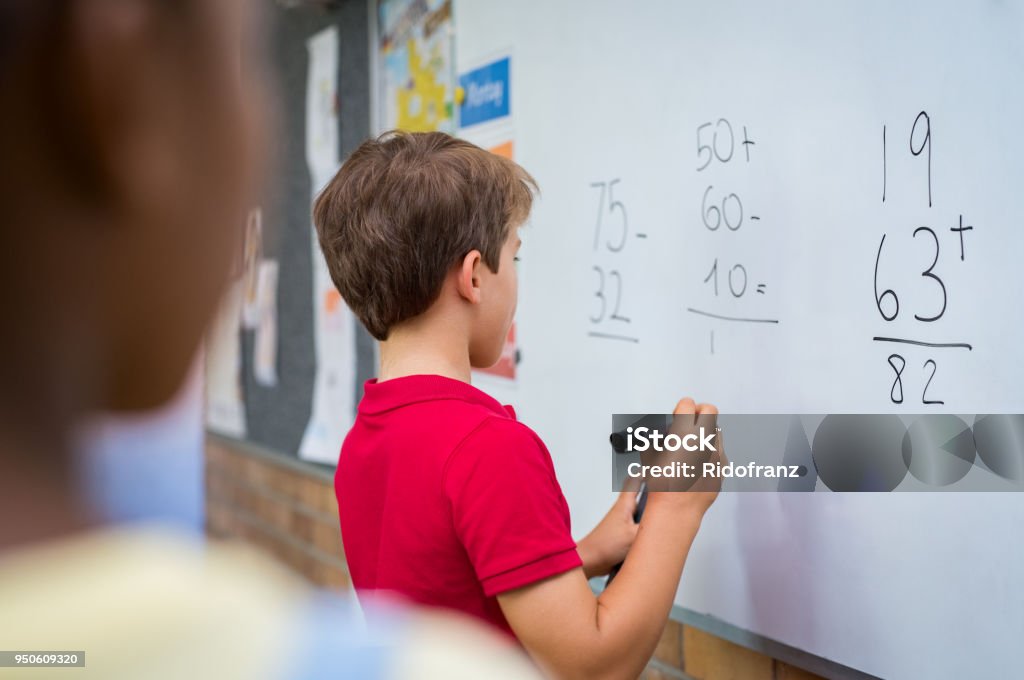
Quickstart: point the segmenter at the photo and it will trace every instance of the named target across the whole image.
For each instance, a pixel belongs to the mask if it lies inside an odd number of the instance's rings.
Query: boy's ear
[[[480,278],[479,274],[482,261],[482,256],[479,250],[471,250],[463,259],[456,274],[456,287],[459,295],[472,304],[479,304],[481,297]]]

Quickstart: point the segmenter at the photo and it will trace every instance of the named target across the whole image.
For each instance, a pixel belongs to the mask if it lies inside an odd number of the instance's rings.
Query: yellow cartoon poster
[[[442,131],[452,133],[455,129],[455,86],[454,49],[451,0],[381,0],[378,4],[378,76],[380,103],[380,130],[397,128],[412,131]]]

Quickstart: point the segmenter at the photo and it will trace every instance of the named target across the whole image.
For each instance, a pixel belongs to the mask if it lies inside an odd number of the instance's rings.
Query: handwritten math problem
[[[631,314],[624,302],[624,283],[623,268],[627,261],[623,254],[631,238],[646,239],[647,233],[630,230],[627,206],[616,197],[616,189],[623,182],[619,177],[606,180],[592,182],[590,186],[598,196],[598,206],[593,236],[593,258],[591,270],[595,278],[592,309],[589,318],[591,325],[588,336],[596,338],[636,343],[640,341],[633,329]]]
[[[711,180],[721,178],[728,180],[736,175],[729,172],[730,166],[740,162],[750,164],[755,143],[745,125],[738,127],[742,134],[738,136],[731,122],[724,117],[716,121],[702,123],[696,129],[697,181],[708,180],[700,207],[700,217],[703,228],[714,233],[724,255],[713,256],[702,282],[705,288],[701,307],[690,306],[686,311],[709,320],[709,352],[715,354],[715,327],[725,323],[777,325],[780,320],[757,314],[757,296],[767,295],[768,284],[764,279],[750,273],[760,264],[764,272],[764,263],[739,262],[730,253],[736,248],[734,239],[742,238],[744,232],[761,221],[761,215],[745,209],[743,201],[736,191],[718,188]],[[752,310],[749,314],[736,315],[733,307],[723,308],[720,303],[724,297],[746,301],[743,308]]]
[[[894,238],[909,236],[923,253],[928,265],[919,274],[927,280],[930,293],[927,300],[917,300],[913,310],[901,309],[900,296],[891,288],[882,288],[879,279],[885,275],[882,265],[888,233],[882,233],[874,264],[874,302],[883,325],[893,323],[910,312],[917,323],[914,337],[896,337],[888,334],[873,336],[873,342],[900,345],[900,349],[889,354],[886,359],[894,374],[888,392],[892,404],[917,403],[928,406],[946,404],[937,383],[933,388],[939,368],[938,350],[973,351],[973,344],[962,340],[937,339],[933,324],[945,316],[949,302],[948,288],[942,274],[946,262],[940,263],[942,240],[934,226],[932,173],[932,124],[930,115],[922,110],[917,114],[909,128],[906,147],[889,150],[889,125],[882,125],[882,204],[886,204],[889,194],[889,153],[904,158],[916,159],[919,164],[920,187],[904,186],[897,190],[920,193],[920,220],[894,233]],[[975,227],[965,223],[963,214],[959,214],[957,224],[947,227],[959,249],[959,263],[966,260],[968,241],[964,236]],[[908,261],[886,262],[889,267],[907,267]],[[911,399],[907,393],[910,381],[914,383],[915,396]],[[916,374],[912,367],[920,364],[920,374]],[[914,364],[908,364],[908,357],[913,358]]]
[[[947,273],[970,258],[978,230],[964,212],[941,213],[941,190],[933,182],[933,126],[931,114],[923,110],[901,122],[881,124],[881,206],[884,228],[873,251],[873,308],[877,325],[870,338],[875,346],[887,348],[881,359],[889,374],[884,390],[876,393],[890,404],[936,406],[947,404],[950,384],[943,381],[943,369],[975,350],[970,338],[947,336],[954,324],[941,324],[955,299],[959,305],[967,296],[950,296],[963,282]],[[695,126],[695,160],[690,177],[699,205],[686,201],[681,205],[687,249],[698,244],[697,261],[683,271],[683,308],[696,327],[706,329],[706,351],[713,355],[723,350],[715,342],[738,332],[757,334],[784,324],[770,301],[786,287],[773,285],[772,274],[786,258],[786,251],[766,248],[752,235],[777,226],[779,219],[758,209],[761,198],[744,167],[765,161],[749,126],[721,117]],[[610,173],[587,182],[590,197],[589,270],[590,275],[587,334],[589,338],[624,343],[640,343],[645,297],[672,295],[667,291],[644,290],[640,273],[653,266],[672,267],[671,252],[644,250],[649,231],[632,223],[628,201],[644,201],[642,177],[632,184]],[[840,229],[841,222],[828,221],[813,228]],[[844,278],[835,285],[854,286]],[[901,208],[892,207],[894,200],[903,203]]]

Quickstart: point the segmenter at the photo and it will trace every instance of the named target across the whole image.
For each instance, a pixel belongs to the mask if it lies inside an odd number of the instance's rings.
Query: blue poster
[[[510,105],[510,86],[509,79],[510,57],[504,57],[460,76],[459,85],[463,90],[464,96],[459,108],[460,114],[460,126],[465,127],[489,121],[509,115]]]

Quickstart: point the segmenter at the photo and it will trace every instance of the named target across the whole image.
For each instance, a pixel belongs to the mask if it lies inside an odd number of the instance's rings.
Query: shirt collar
[[[419,402],[443,399],[458,399],[483,406],[502,416],[516,418],[515,412],[511,406],[504,406],[492,397],[469,383],[444,376],[431,374],[416,374],[390,379],[380,383],[375,377],[364,382],[364,395],[358,406],[358,412],[367,414],[378,413]]]

